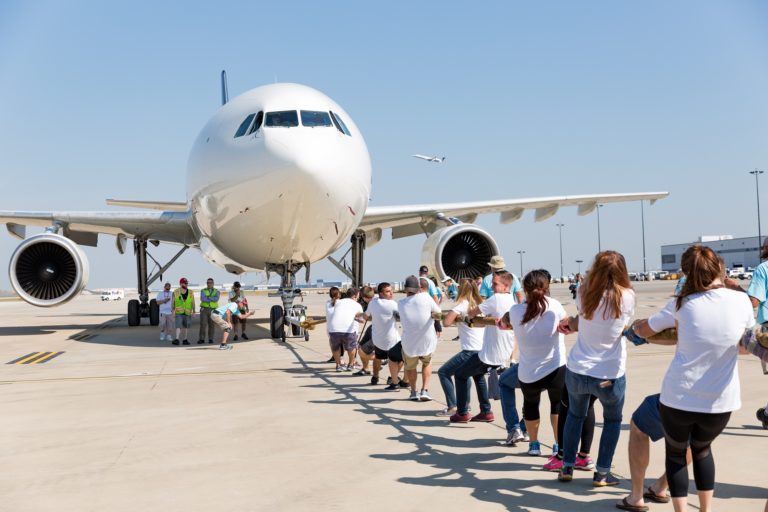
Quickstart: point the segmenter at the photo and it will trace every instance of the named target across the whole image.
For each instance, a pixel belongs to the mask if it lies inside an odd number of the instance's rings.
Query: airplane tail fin
[[[222,105],[225,105],[228,101],[228,89],[227,84],[226,71],[222,69],[221,74],[221,95]]]

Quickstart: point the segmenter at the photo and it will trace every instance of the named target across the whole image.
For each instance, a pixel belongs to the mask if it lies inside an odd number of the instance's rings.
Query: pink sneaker
[[[563,461],[556,456],[557,455],[552,455],[547,462],[543,467],[544,470],[547,471],[559,472],[563,465]]]
[[[575,464],[573,468],[580,470],[590,471],[594,470],[595,466],[594,462],[589,456],[583,457],[577,455]]]

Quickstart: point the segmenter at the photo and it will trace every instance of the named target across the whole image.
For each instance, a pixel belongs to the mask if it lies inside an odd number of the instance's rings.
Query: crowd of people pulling
[[[437,370],[447,406],[436,415],[447,417],[451,423],[494,422],[490,398],[498,389],[509,447],[528,442],[528,455],[542,456],[540,437],[540,402],[543,391],[549,395],[553,450],[542,469],[557,472],[560,482],[571,482],[575,470],[594,471],[592,485],[598,487],[619,485],[620,481],[611,471],[622,423],[626,384],[627,339],[636,345],[648,343],[677,346],[658,393],[647,397],[631,416],[628,448],[632,490],[615,505],[621,510],[646,511],[648,502],[672,503],[677,512],[686,510],[689,479],[688,464],[692,464],[701,511],[711,510],[716,468],[710,444],[725,428],[732,412],[741,407],[737,355],[758,346],[750,352],[765,359],[766,348],[755,344],[753,304],[760,307],[758,321],[768,321],[768,261],[762,279],[757,271],[748,293],[726,276],[723,260],[708,247],[694,245],[682,256],[682,271],[687,278],[668,304],[652,317],[633,321],[635,298],[623,255],[611,250],[598,253],[585,277],[572,289],[578,314],[569,318],[562,304],[550,295],[551,276],[545,269],[532,270],[521,280],[505,269],[503,257],[495,256],[490,263],[490,273],[483,278],[462,280],[458,285],[454,305],[447,313],[440,310],[441,291],[425,266],[404,281],[405,298],[395,301],[390,283],[379,283],[376,288],[331,289],[326,309],[327,328],[335,371],[370,377],[372,386],[378,384],[382,365],[388,364],[387,391],[410,390],[409,401],[432,401],[429,389],[433,357],[441,331],[440,324],[458,326],[460,350]],[[644,480],[649,458],[649,440],[665,439],[665,473],[647,487]],[[602,404],[603,422],[596,462],[590,455],[595,426],[594,402]],[[470,409],[471,381],[475,386],[480,410],[473,415]],[[566,355],[564,335],[576,333],[576,342]],[[522,418],[518,415],[515,388],[522,392]],[[757,416],[768,429],[764,408]],[[768,259],[768,243],[762,256]]]

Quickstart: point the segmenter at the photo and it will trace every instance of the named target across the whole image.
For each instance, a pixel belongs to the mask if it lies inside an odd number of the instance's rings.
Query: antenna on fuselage
[[[222,105],[225,105],[228,101],[228,91],[227,84],[226,71],[222,69],[221,74],[221,95]]]

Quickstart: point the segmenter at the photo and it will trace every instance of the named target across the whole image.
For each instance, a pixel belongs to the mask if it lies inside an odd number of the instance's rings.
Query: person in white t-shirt
[[[603,406],[604,423],[593,481],[595,487],[618,485],[619,481],[610,471],[620,433],[626,383],[625,378],[626,346],[622,333],[634,312],[635,296],[631,287],[624,257],[616,251],[604,251],[597,254],[584,282],[578,291],[576,305],[579,312],[579,329],[577,339],[567,359],[566,384],[569,396],[569,408],[563,435],[563,465],[559,473],[559,481],[572,481],[579,439],[588,410],[591,396],[596,396]]]
[[[469,357],[456,371],[457,412],[449,418],[452,423],[465,423],[470,421],[483,422],[493,422],[494,418],[489,398],[486,377],[489,369],[508,365],[514,350],[514,337],[511,330],[501,330],[494,326],[487,326],[484,331],[482,347],[479,352]],[[494,295],[469,312],[470,318],[481,315],[499,318],[509,311],[515,300],[510,291],[513,281],[513,276],[508,271],[494,272],[492,283]],[[468,412],[468,405],[469,401],[467,384],[470,377],[474,380],[481,412],[474,416],[470,416]]]
[[[438,316],[441,312],[439,307],[428,293],[428,279],[409,276],[405,282],[406,297],[398,302],[398,308],[402,330],[402,349],[406,378],[410,386],[411,391],[409,399],[413,401],[430,401],[431,397],[428,392],[428,387],[431,375],[431,359],[437,345],[437,338],[434,326],[434,314]],[[418,362],[421,362],[422,378],[422,387],[419,393],[416,388]]]
[[[513,305],[509,312],[509,322],[515,333],[519,354],[518,377],[524,398],[523,414],[530,439],[528,454],[534,456],[542,455],[538,436],[540,417],[539,406],[542,392],[547,391],[550,404],[550,419],[555,440],[553,450],[557,451],[559,440],[557,436],[558,408],[564,384],[565,374],[566,353],[564,343],[564,335],[558,332],[558,323],[568,316],[560,302],[549,296],[550,282],[549,273],[543,270],[533,270],[524,277],[523,284],[525,303]]]
[[[711,510],[715,479],[715,465],[710,445],[726,426],[732,412],[741,408],[737,355],[749,353],[740,347],[739,342],[745,330],[754,327],[755,321],[749,297],[734,282],[733,289],[726,288],[724,265],[718,255],[707,246],[693,245],[682,254],[681,267],[687,278],[679,295],[670,301],[665,308],[649,318],[646,322],[637,322],[631,329],[638,335],[644,338],[671,327],[677,327],[676,352],[661,384],[660,411],[666,446],[666,473],[674,508],[678,512],[687,510],[687,495],[689,480],[686,462],[686,449],[690,446],[700,509],[705,512]]]
[[[464,322],[459,321],[458,326],[460,344],[461,350],[441,366],[437,372],[446,398],[446,408],[439,412],[437,416],[451,416],[456,413],[457,398],[453,378],[456,371],[463,363],[482,348],[485,327],[471,327]],[[476,285],[471,279],[465,279],[461,281],[455,307],[447,314],[443,323],[447,326],[451,326],[470,312],[483,301]],[[466,383],[467,388],[471,385],[468,379]],[[469,397],[469,388],[465,394]]]
[[[333,306],[333,310],[327,324],[327,330],[329,334],[330,345],[336,365],[337,372],[354,370],[355,357],[357,352],[358,338],[358,323],[362,323],[363,309],[357,301],[358,295],[358,290],[352,287],[347,290],[344,298],[336,300]],[[340,353],[342,345],[346,349],[348,356],[348,365],[342,365]]]
[[[156,300],[159,306],[160,322],[161,331],[160,336],[160,341],[172,341],[174,337],[175,322],[173,308],[173,293],[171,290],[171,282],[166,282],[162,291],[158,293]]]
[[[382,282],[377,286],[377,295],[368,305],[365,316],[371,323],[371,335],[374,347],[373,354],[374,358],[373,373],[371,384],[377,384],[379,380],[379,375],[383,360],[389,360],[390,384],[391,390],[398,390],[400,386],[399,373],[403,362],[401,356],[394,355],[390,358],[390,351],[396,346],[400,344],[400,336],[397,329],[396,320],[398,313],[398,304],[393,299],[393,291],[390,283]]]

